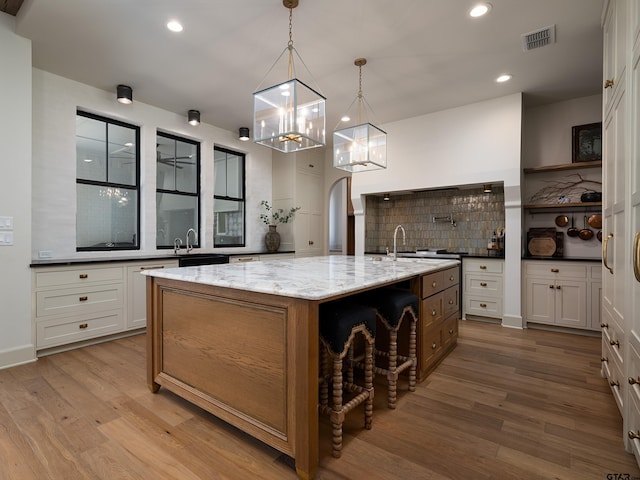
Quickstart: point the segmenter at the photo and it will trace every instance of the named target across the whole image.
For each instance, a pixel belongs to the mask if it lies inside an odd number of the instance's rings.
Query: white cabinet
[[[35,270],[32,275],[33,283],[32,293],[34,301],[33,315],[36,334],[36,348],[39,350],[110,334],[123,330],[125,323],[124,309],[125,303],[125,285],[124,270],[122,266],[98,266],[92,265],[54,267]]]
[[[276,253],[272,254],[252,255],[234,255],[229,257],[229,263],[245,263],[250,262],[271,260],[282,259],[290,259],[296,256],[292,253]]]
[[[178,267],[178,260],[163,260],[161,261],[153,261],[127,266],[128,295],[127,300],[127,307],[126,330],[146,327],[146,277],[140,273],[143,271],[153,269]]]
[[[523,296],[525,321],[529,323],[543,324],[582,329],[596,330],[600,328],[597,317],[591,316],[591,306],[598,303],[598,299],[594,297],[594,292],[598,293],[600,282],[598,266],[588,262],[560,261],[537,261],[531,260],[523,262],[523,283],[524,287]]]
[[[463,318],[470,318],[476,316],[502,319],[503,311],[503,298],[504,286],[503,281],[504,259],[489,259],[463,258],[462,265],[464,282],[463,293]]]
[[[292,207],[300,207],[291,225],[279,225],[278,229],[281,234],[281,249],[288,250],[294,250],[297,257],[322,255],[324,251],[324,155],[323,151],[313,150],[289,154],[274,153],[272,162],[273,168],[273,207],[287,210]]]
[[[146,277],[140,274],[144,269],[178,267],[178,259],[160,259],[155,260],[128,262],[95,262],[80,264],[42,266],[34,267],[32,274],[33,319],[36,336],[36,349],[40,355],[69,348],[74,344],[83,345],[102,337],[134,331],[146,327]]]

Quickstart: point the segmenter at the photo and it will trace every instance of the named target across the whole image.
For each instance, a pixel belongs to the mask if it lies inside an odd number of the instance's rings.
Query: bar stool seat
[[[419,300],[417,296],[408,291],[394,288],[382,288],[365,293],[358,297],[358,301],[371,307],[374,311],[378,320],[389,332],[389,348],[387,352],[375,346],[374,359],[387,358],[386,367],[376,361],[373,369],[376,374],[386,375],[388,383],[388,408],[395,409],[397,397],[397,381],[400,373],[409,369],[409,391],[415,391],[417,362],[416,351],[416,331],[419,307]],[[399,331],[405,318],[410,322],[408,343],[409,347],[408,356],[398,354],[397,339]]]
[[[343,435],[342,430],[345,415],[359,405],[364,403],[365,429],[371,429],[372,421],[374,389],[373,384],[373,350],[375,342],[376,314],[370,307],[343,300],[325,303],[320,305],[319,331],[322,348],[320,387],[320,411],[329,416],[332,424],[332,455],[337,458],[341,457]],[[352,375],[344,382],[342,370],[344,358],[351,349],[357,334],[361,334],[364,339],[364,380],[362,385],[355,384]],[[345,390],[356,395],[343,404],[343,393]],[[329,398],[329,384],[332,386],[331,402]]]

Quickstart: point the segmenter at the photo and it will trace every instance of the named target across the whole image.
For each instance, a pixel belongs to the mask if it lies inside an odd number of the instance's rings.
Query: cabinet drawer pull
[[[628,382],[630,385],[639,384],[640,382],[640,377],[637,378],[631,377],[628,378]]]
[[[453,305],[454,302],[453,299],[450,299],[448,303],[450,304],[448,305]]]
[[[309,241],[308,243],[310,246],[314,245],[314,241],[310,240]]]
[[[86,301],[88,300],[88,296],[81,296],[83,297],[79,297],[79,301],[82,302]]]
[[[630,431],[628,433],[628,437],[633,440],[636,439],[640,439],[640,431],[636,432]]]
[[[150,270],[157,269],[161,269],[166,268],[162,265],[158,265],[160,266],[141,267],[140,266],[140,271]]]
[[[559,269],[557,268],[551,268],[551,272],[554,273],[559,273]]]
[[[608,362],[608,358],[606,357],[601,357],[601,362]]]
[[[613,387],[618,387],[620,386],[618,381],[613,380],[609,382],[610,386]]]
[[[483,303],[482,304],[481,302],[480,307],[485,308],[487,307],[487,304]]]
[[[243,258],[238,258],[237,261],[240,262],[249,262],[253,261],[253,258],[251,257],[247,257]]]
[[[558,290],[562,289],[561,288],[561,285],[557,285],[555,288]]]
[[[619,348],[620,347],[620,343],[619,340],[610,340],[610,342],[609,342],[611,346],[615,346]]]
[[[432,284],[432,288],[436,288],[437,287],[437,283],[435,280]]]
[[[485,282],[481,282],[480,285],[482,287],[486,287],[487,285],[487,283]]]
[[[604,84],[604,87],[605,89],[610,88],[614,86],[614,80],[612,79],[607,79]]]
[[[308,164],[309,169],[310,168],[314,168],[314,165],[312,164]]]
[[[455,278],[452,274],[452,277],[451,275],[449,279],[452,283],[455,279]]]
[[[436,343],[434,343],[436,342],[432,343],[432,349],[436,349],[437,347]]]
[[[88,278],[88,274],[79,274],[79,278],[81,279],[85,279]]]
[[[549,285],[550,290],[551,289],[554,289],[555,288],[554,285]]]
[[[449,328],[449,334],[452,335],[454,331],[452,327],[450,330]]]
[[[436,316],[437,315],[437,311],[436,310],[432,310],[432,316]]]
[[[81,323],[83,324],[79,324],[79,329],[84,329],[88,328],[88,324],[86,323]]]
[[[604,266],[608,269],[611,274],[613,274],[613,268],[608,265],[608,243],[610,239],[614,237],[614,235],[612,231],[604,240],[602,244],[602,261]]]
[[[600,324],[601,328],[608,328],[608,324],[606,323],[602,323]]]
[[[486,270],[487,268],[487,266],[485,265],[480,265],[479,268],[483,270]]]

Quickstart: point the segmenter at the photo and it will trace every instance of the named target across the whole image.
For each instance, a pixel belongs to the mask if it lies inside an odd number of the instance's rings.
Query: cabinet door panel
[[[556,296],[555,301],[556,319],[556,323],[560,325],[574,327],[586,327],[587,322],[586,313],[586,282],[577,282],[564,281],[556,283]]]
[[[552,281],[547,279],[531,278],[527,278],[525,283],[526,293],[526,317],[527,321],[545,323],[554,323],[554,309],[555,287]]]

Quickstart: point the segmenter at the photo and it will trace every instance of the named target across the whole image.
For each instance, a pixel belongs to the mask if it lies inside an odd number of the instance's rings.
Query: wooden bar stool
[[[332,434],[333,456],[337,458],[341,456],[343,435],[342,428],[345,415],[359,405],[364,403],[365,429],[371,429],[372,421],[374,389],[373,384],[373,352],[375,341],[376,315],[372,309],[366,306],[343,301],[337,301],[320,304],[320,323],[319,330],[322,349],[320,388],[320,411],[330,417],[333,429]],[[351,374],[347,380],[343,380],[343,360],[352,346],[357,333],[363,335],[365,348],[364,361],[364,378],[363,385],[354,384]],[[343,404],[343,391],[356,394]],[[329,402],[329,384],[332,384],[332,396]]]
[[[416,351],[416,331],[419,307],[419,300],[417,296],[407,291],[393,288],[382,288],[361,295],[358,300],[370,306],[376,314],[378,320],[389,332],[389,350],[385,351],[375,347],[374,358],[382,357],[387,359],[386,367],[382,366],[376,361],[374,367],[374,373],[386,375],[388,383],[388,408],[395,409],[397,397],[397,381],[400,373],[409,369],[409,391],[415,391],[417,362]],[[398,333],[405,318],[410,322],[408,343],[409,347],[408,356],[398,355],[398,348],[397,343]]]

